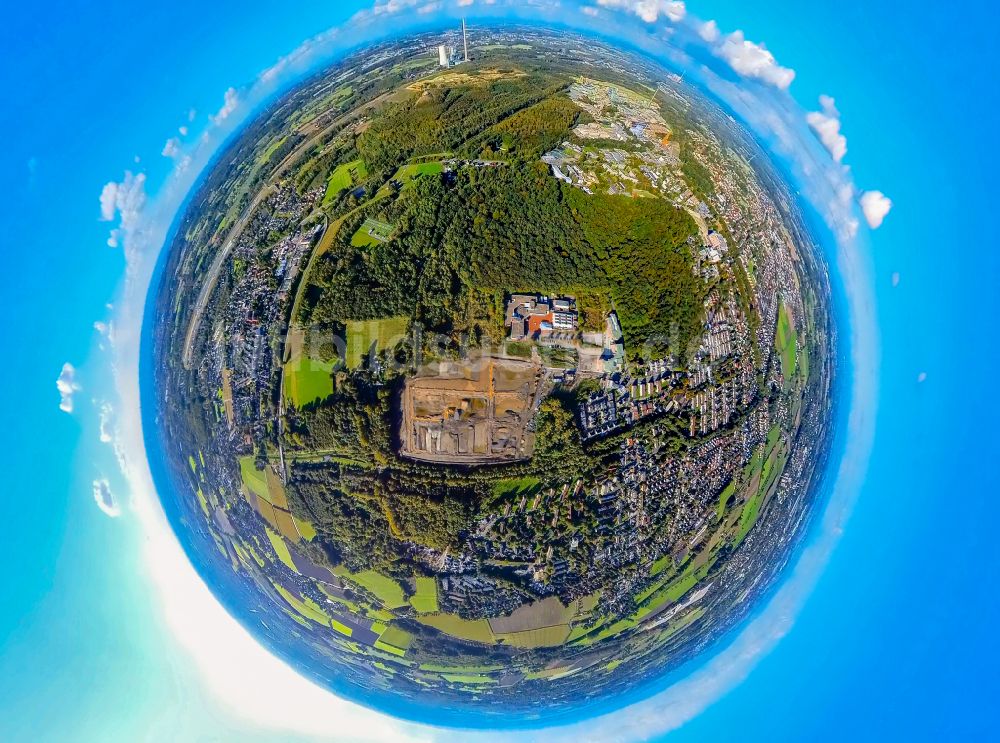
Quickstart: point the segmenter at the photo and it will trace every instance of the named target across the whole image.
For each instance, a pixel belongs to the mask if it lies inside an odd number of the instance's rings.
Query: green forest
[[[471,302],[483,310],[484,295],[528,290],[552,293],[607,293],[615,303],[629,344],[638,347],[650,337],[672,338],[681,350],[700,329],[703,285],[693,273],[689,238],[696,233],[695,223],[685,212],[661,200],[587,194],[551,179],[545,165],[510,163],[502,167],[460,169],[449,177],[423,177],[378,216],[397,227],[396,236],[388,242],[362,247],[351,245],[352,228],[341,230],[338,243],[315,268],[305,301],[306,320],[320,324],[403,315],[412,317],[425,328],[447,333],[465,325]],[[484,313],[479,331],[495,336],[500,319],[496,312]]]

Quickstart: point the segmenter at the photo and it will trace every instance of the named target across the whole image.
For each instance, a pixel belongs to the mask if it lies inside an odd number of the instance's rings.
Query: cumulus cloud
[[[119,182],[112,181],[105,184],[99,198],[102,221],[112,221],[117,213],[120,217],[121,229],[126,230],[131,229],[137,222],[139,214],[146,200],[144,185],[146,177],[144,173],[134,174],[130,171],[126,171],[123,180]]]
[[[591,6],[585,6],[581,8],[581,12],[588,16],[595,17],[597,16],[599,12],[598,8]]]
[[[682,21],[686,14],[686,5],[679,0],[597,0],[599,5],[613,9],[624,10],[637,16],[647,23],[654,23],[662,16],[675,23]]]
[[[110,517],[115,518],[121,515],[121,511],[107,479],[99,479],[93,481],[93,495],[96,503],[103,513]]]
[[[108,182],[102,189],[99,199],[100,205],[101,221],[110,221],[115,217],[118,183],[114,182]]]
[[[373,10],[374,15],[395,14],[416,6],[420,4],[421,0],[376,0]]]
[[[836,107],[834,99],[826,95],[821,95],[819,100],[822,110],[809,112],[806,117],[807,123],[835,161],[841,163],[847,151],[847,139],[841,132],[840,114]]]
[[[180,140],[176,137],[171,137],[166,142],[161,152],[162,157],[175,158],[181,153],[180,144]]]
[[[221,108],[215,114],[210,116],[211,121],[218,125],[225,121],[237,108],[240,101],[238,91],[233,87],[229,87],[224,94],[224,102]]]
[[[709,20],[701,25],[698,31],[700,37],[705,41],[709,43],[715,43],[720,37],[720,31],[715,20]]]
[[[120,243],[120,237],[121,237],[119,229],[112,229],[109,234],[106,244],[110,247],[115,248],[119,247]]]
[[[99,416],[99,440],[103,443],[109,444],[113,442],[112,429],[112,421],[113,409],[110,403],[105,402],[101,406]]]
[[[726,36],[716,51],[740,76],[757,79],[782,90],[787,89],[795,77],[794,70],[779,65],[773,54],[762,44],[757,44],[746,39],[742,31],[738,30]]]
[[[59,375],[56,381],[56,385],[60,396],[60,402],[59,409],[67,413],[72,413],[74,408],[74,394],[82,389],[80,385],[76,380],[76,370],[74,366],[67,362],[63,366]]]
[[[859,201],[862,211],[869,226],[873,229],[879,228],[890,211],[892,206],[892,201],[880,191],[876,190],[862,192]]]
[[[189,128],[185,125],[181,125],[178,129],[179,134],[183,137],[188,135],[189,131]]]

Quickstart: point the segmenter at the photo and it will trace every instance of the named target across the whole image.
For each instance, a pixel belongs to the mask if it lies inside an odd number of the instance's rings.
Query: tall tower
[[[464,62],[468,63],[469,59],[467,39],[466,22],[464,17],[462,21],[463,36],[464,58]]]
[[[438,46],[439,66],[446,68],[450,66],[450,56],[446,45],[443,44]]]

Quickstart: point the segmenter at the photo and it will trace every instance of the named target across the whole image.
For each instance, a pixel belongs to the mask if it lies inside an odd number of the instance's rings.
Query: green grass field
[[[330,626],[331,618],[325,611],[309,598],[301,598],[292,593],[278,583],[272,583],[277,592],[284,598],[286,602],[296,610],[301,615],[321,625]]]
[[[266,531],[267,536],[279,560],[295,572],[299,572],[294,564],[290,552],[286,543],[280,535],[267,528]]]
[[[483,676],[464,674],[442,674],[442,677],[448,681],[460,684],[497,684],[497,680],[489,677]]]
[[[312,523],[298,519],[294,516],[292,516],[292,520],[299,535],[306,541],[311,541],[316,537],[317,533]]]
[[[334,390],[332,374],[338,362],[325,362],[314,360],[307,356],[287,362],[284,367],[284,392],[286,396],[297,408],[301,408],[307,404],[330,397]]]
[[[354,574],[341,566],[332,571],[337,575],[348,579],[370,592],[388,609],[396,609],[407,605],[401,586],[393,579],[372,570],[365,570]]]
[[[554,647],[564,644],[570,635],[570,628],[568,623],[518,632],[495,634],[496,640],[502,640],[506,645],[528,649],[544,647]]]
[[[390,625],[386,630],[382,632],[375,644],[375,647],[389,653],[400,656],[405,655],[413,640],[413,635],[394,625]]]
[[[786,380],[790,380],[796,374],[796,335],[788,309],[784,305],[780,306],[776,332],[775,345],[781,359],[782,371]]]
[[[435,578],[419,576],[415,578],[416,590],[414,594],[410,599],[410,603],[417,612],[422,613],[437,613],[439,609],[437,591],[437,582]]]
[[[331,201],[341,192],[352,187],[367,177],[367,171],[364,161],[356,160],[339,166],[329,177],[323,203],[327,203]]]
[[[256,495],[270,502],[271,498],[264,471],[256,469],[255,464],[255,458],[252,456],[244,456],[239,459],[241,475],[244,483],[249,490]]]
[[[734,546],[740,544],[756,522],[768,491],[776,478],[784,468],[785,461],[781,453],[781,447],[777,446],[777,440],[772,445],[770,436],[766,458],[755,456],[754,461],[760,460],[758,486],[757,491],[751,495],[744,505],[740,515],[738,530],[734,542]]]
[[[540,488],[541,481],[537,477],[529,476],[520,478],[499,480],[493,484],[493,494],[496,499],[510,497],[516,498],[522,495],[529,496],[533,496]]]
[[[505,670],[508,666],[500,665],[444,665],[432,663],[423,663],[419,665],[420,669],[432,672],[462,674],[482,674]]]
[[[735,491],[736,484],[735,479],[727,485],[720,494],[717,509],[717,520],[721,522],[725,516],[726,508],[726,504]]]
[[[467,620],[455,614],[433,614],[416,617],[416,621],[458,638],[488,644],[493,644],[495,640],[488,621],[484,619],[472,620]]]
[[[508,341],[505,346],[506,353],[514,357],[526,359],[530,359],[532,354],[532,347],[530,343],[515,341]]]
[[[400,316],[366,321],[346,321],[347,339],[346,359],[348,367],[353,369],[361,367],[365,355],[369,353],[373,344],[380,350],[388,349],[406,337],[407,330],[409,323],[409,318]]]
[[[668,568],[672,564],[673,556],[669,554],[662,556],[655,561],[651,567],[651,576],[656,576]]]
[[[409,163],[402,166],[397,170],[391,180],[396,181],[401,184],[403,188],[407,188],[414,181],[422,176],[431,175],[440,175],[443,171],[443,163],[439,161],[430,161],[432,162]],[[389,185],[383,186],[383,191],[389,190]]]
[[[657,590],[651,593],[645,592],[636,597],[637,601],[642,601],[641,605],[630,619],[636,620],[641,619],[665,604],[675,602],[690,590],[703,578],[707,575],[711,567],[711,562],[699,566],[692,559],[683,572],[678,576]]]
[[[276,150],[286,141],[287,137],[281,137],[270,144],[261,154],[259,162],[262,165],[268,162],[271,158]]]

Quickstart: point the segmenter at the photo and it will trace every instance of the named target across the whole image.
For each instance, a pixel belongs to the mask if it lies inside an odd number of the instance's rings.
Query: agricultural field
[[[488,621],[484,619],[468,620],[453,614],[431,614],[417,617],[417,621],[454,637],[465,640],[486,644],[493,644],[495,640]]]
[[[286,140],[288,136],[282,136],[270,144],[261,154],[259,162],[260,165],[266,164],[270,160],[274,153]]]
[[[341,566],[334,570],[334,574],[345,578],[370,592],[388,609],[399,609],[407,604],[402,588],[398,582],[373,570],[367,570],[353,573]]]

